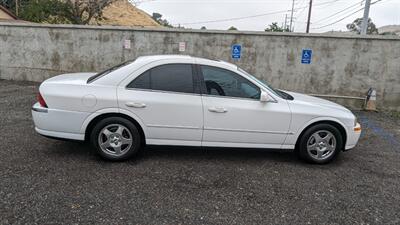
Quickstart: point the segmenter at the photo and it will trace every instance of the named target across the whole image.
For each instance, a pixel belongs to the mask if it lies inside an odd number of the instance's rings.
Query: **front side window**
[[[258,87],[251,82],[245,78],[231,71],[220,68],[208,66],[200,66],[203,76],[206,90],[204,90],[208,95],[221,96],[233,97],[255,99],[259,99],[261,91]]]
[[[192,65],[188,64],[165,64],[167,65],[158,66],[151,69],[147,71],[140,75],[135,79],[127,86],[128,88],[149,89],[154,90],[175,92],[190,93],[194,93],[194,87]]]

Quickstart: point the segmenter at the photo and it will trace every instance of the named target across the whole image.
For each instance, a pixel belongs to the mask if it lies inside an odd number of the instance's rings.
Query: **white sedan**
[[[341,106],[332,102],[302,94],[274,89],[238,67],[230,63],[186,56],[173,55],[142,56],[133,61],[128,61],[99,73],[83,73],[65,74],[50,78],[40,85],[37,103],[31,108],[36,131],[42,135],[55,138],[90,141],[102,157],[111,160],[124,160],[134,155],[145,145],[168,145],[284,149],[294,149],[303,160],[320,164],[329,162],[337,156],[339,152],[353,148],[357,143],[361,132],[361,128],[352,112]]]

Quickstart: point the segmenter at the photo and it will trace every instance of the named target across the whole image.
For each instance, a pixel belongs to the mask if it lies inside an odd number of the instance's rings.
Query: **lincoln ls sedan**
[[[103,158],[115,161],[125,160],[133,156],[146,145],[190,146],[248,148],[292,150],[303,160],[313,163],[322,164],[330,162],[342,151],[348,150],[356,146],[362,129],[352,112],[342,106],[326,100],[297,93],[275,89],[237,66],[226,62],[179,55],[158,55],[156,56],[145,56],[117,65],[99,73],[76,73],[59,75],[46,80],[39,86],[38,101],[31,109],[36,131],[43,136],[55,138],[86,141],[90,142]]]

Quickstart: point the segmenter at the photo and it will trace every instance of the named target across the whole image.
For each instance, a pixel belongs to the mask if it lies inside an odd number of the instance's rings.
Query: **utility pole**
[[[293,20],[294,6],[295,0],[293,0],[292,3],[292,7],[290,19],[289,31],[292,32],[292,26]]]
[[[287,26],[287,14],[285,14],[285,19],[284,26],[284,30],[286,30]]]
[[[371,2],[371,0],[366,0],[365,3],[364,14],[362,22],[361,33],[360,31],[361,35],[365,35],[367,34],[368,24],[369,17],[369,13]]]
[[[306,33],[309,33],[310,27],[311,17],[312,5],[313,1],[311,0],[310,1],[309,6],[308,17],[306,31]]]
[[[19,2],[20,1],[16,0],[15,1],[16,6],[15,4],[16,9],[15,7],[16,11],[16,14],[15,14],[18,18],[19,10]]]

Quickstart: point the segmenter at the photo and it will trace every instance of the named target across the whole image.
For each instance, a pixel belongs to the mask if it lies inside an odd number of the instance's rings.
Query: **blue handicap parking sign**
[[[232,58],[235,59],[240,59],[241,57],[241,45],[237,44],[236,44],[232,46]]]
[[[302,52],[302,56],[301,63],[304,64],[311,64],[312,54],[312,50],[310,49],[303,49]]]

